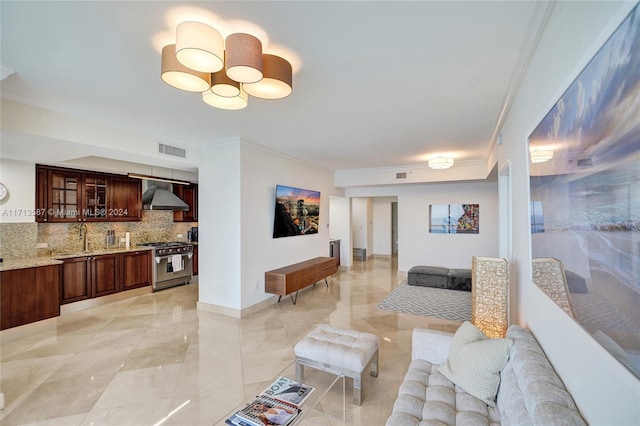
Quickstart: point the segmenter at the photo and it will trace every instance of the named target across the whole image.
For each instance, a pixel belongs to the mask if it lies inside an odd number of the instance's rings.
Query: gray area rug
[[[418,286],[410,286],[404,280],[384,298],[376,307],[380,309],[403,313],[432,317],[461,322],[467,320],[471,320],[471,292],[435,288]]]

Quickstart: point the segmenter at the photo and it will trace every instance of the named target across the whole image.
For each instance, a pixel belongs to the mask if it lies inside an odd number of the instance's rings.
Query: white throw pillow
[[[471,395],[481,400],[490,406],[495,407],[495,400],[500,381],[500,373],[508,361],[513,340],[505,338],[489,339],[475,326],[470,321],[465,321],[456,332],[452,340],[447,360],[437,370],[459,387]]]

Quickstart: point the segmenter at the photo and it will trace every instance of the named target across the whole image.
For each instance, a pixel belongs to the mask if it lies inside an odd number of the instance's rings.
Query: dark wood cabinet
[[[64,304],[87,299],[91,297],[91,293],[89,269],[90,265],[87,257],[77,257],[75,258],[65,259],[62,268],[62,277],[60,297],[60,303]]]
[[[194,244],[193,249],[194,247],[193,254],[192,268],[193,274],[194,276],[198,275],[198,245],[196,244]]]
[[[40,165],[36,165],[36,221],[40,222],[117,221],[140,221],[142,214],[142,206],[141,181],[124,176]]]
[[[198,221],[198,184],[184,185],[173,184],[173,193],[189,205],[189,210],[185,211],[174,211],[174,222],[194,222]]]
[[[60,287],[60,265],[50,265],[38,267],[5,271],[0,272],[0,329],[6,329],[58,316],[60,312],[59,295]]]
[[[89,258],[91,263],[90,269],[92,297],[98,297],[110,294],[116,293],[120,290],[119,286],[118,267],[118,254],[106,254],[104,255],[93,256]]]
[[[125,177],[112,177],[110,180],[110,202],[108,212],[108,217],[110,221],[140,221],[142,217],[142,180]]]
[[[60,303],[64,304],[107,295],[136,288],[152,285],[153,276],[151,251],[140,250],[136,251],[104,254],[92,256],[77,257],[65,259],[62,268],[62,278],[60,298]]]
[[[152,260],[150,251],[135,251],[137,252],[125,253],[120,253],[120,266],[121,276],[120,280],[121,284],[121,291],[123,291],[146,286],[151,286],[153,278],[152,275]]]

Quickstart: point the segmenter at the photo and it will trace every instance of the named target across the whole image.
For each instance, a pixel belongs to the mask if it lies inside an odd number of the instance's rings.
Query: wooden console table
[[[282,296],[290,295],[293,305],[297,300],[298,291],[323,279],[328,288],[327,277],[337,272],[337,263],[335,258],[329,257],[319,257],[265,272],[265,292],[279,295],[278,303]],[[295,298],[292,294],[295,293]]]

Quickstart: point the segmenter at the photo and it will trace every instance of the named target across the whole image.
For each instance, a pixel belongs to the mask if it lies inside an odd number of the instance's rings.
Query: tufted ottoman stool
[[[304,365],[321,370],[326,369],[340,372],[344,375],[353,379],[353,403],[360,406],[363,398],[362,389],[362,384],[366,376],[365,370],[370,370],[370,376],[378,377],[378,361],[379,339],[373,334],[337,328],[322,324],[310,333],[295,345],[294,350],[296,357],[296,380],[303,381]]]

